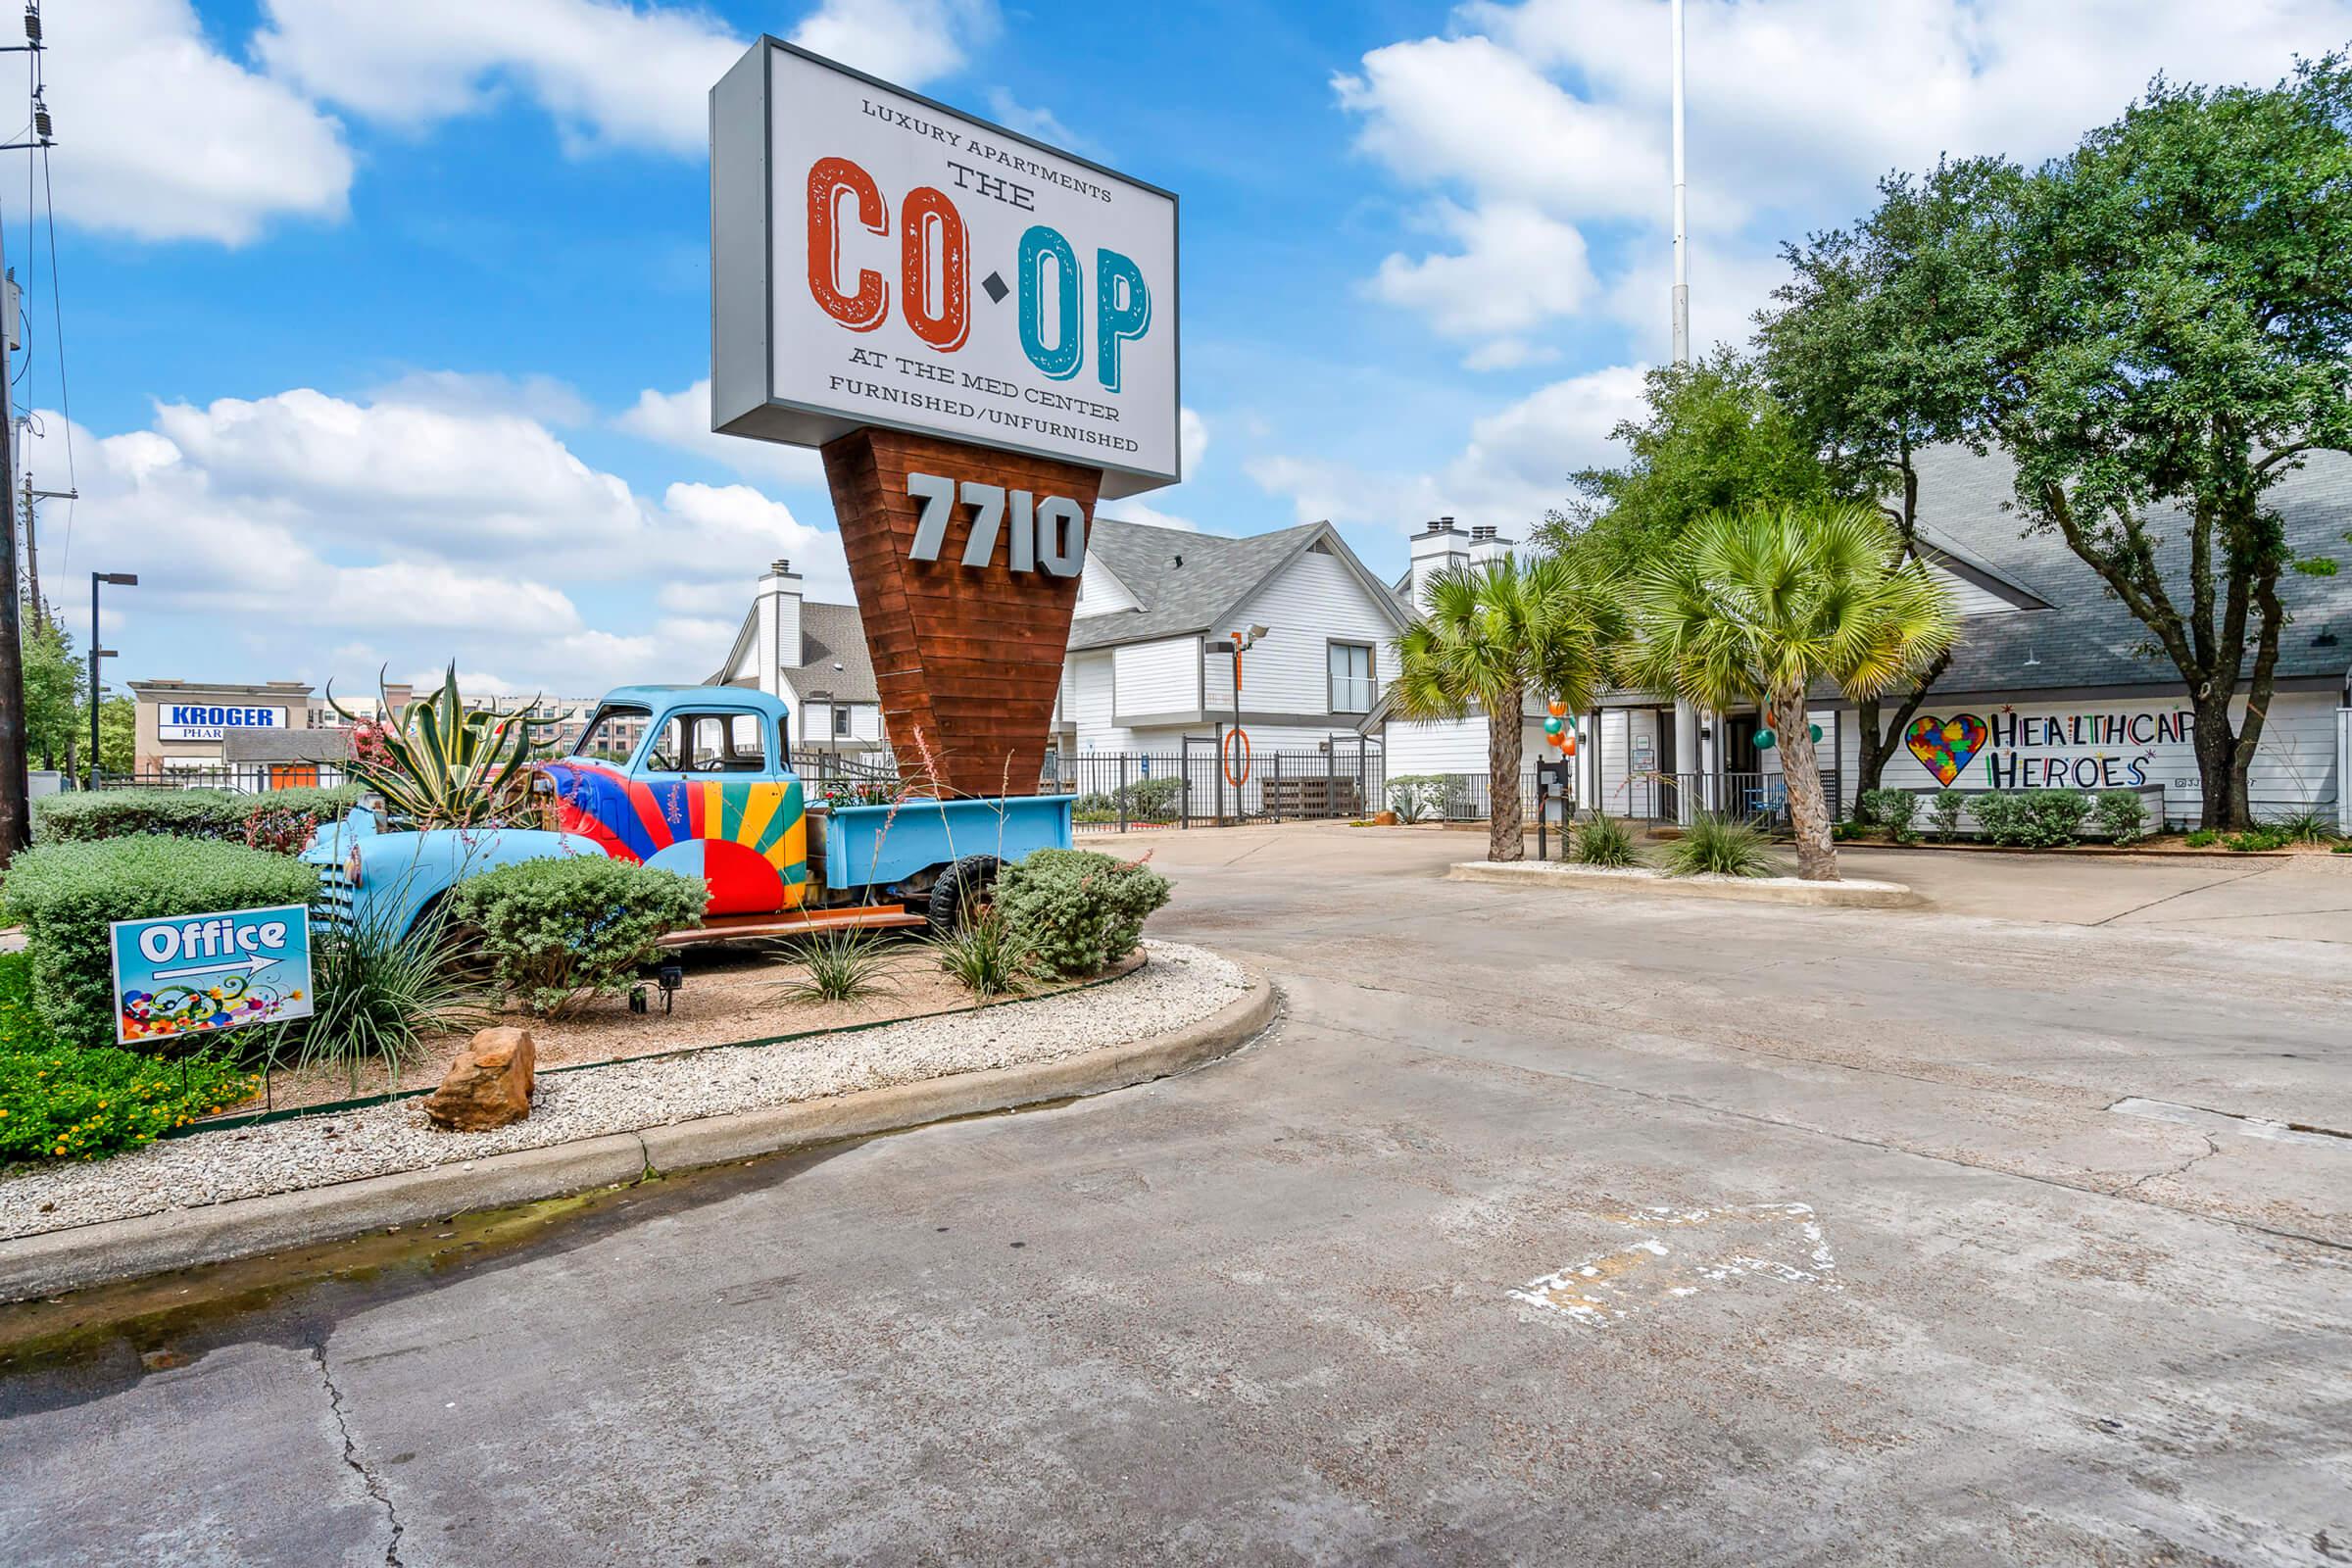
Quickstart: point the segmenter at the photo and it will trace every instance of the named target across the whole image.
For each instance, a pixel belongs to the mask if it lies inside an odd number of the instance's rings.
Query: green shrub
[[[1146,918],[1169,900],[1169,882],[1139,860],[1127,861],[1096,851],[1039,850],[1002,870],[995,886],[994,903],[1016,932],[1034,946],[1038,970],[1049,977],[1075,978],[1094,974],[1136,950]]]
[[[29,955],[0,953],[0,1163],[24,1160],[91,1159],[144,1145],[163,1132],[248,1099],[260,1081],[221,1056],[208,1054],[167,1062],[114,1047],[76,1048],[59,1045],[33,1005]]]
[[[1880,788],[1862,792],[1857,804],[1857,819],[1886,828],[1898,843],[1917,843],[1921,835],[1913,825],[1920,799],[1911,791],[1892,788]]]
[[[2075,844],[2082,825],[2092,809],[2092,798],[2084,792],[2071,789],[2048,789],[2029,792],[2023,797],[2025,843],[2034,847],[2055,847]]]
[[[24,925],[31,956],[34,1003],[62,1045],[96,1047],[114,1043],[118,1030],[113,1010],[110,922],[309,903],[318,891],[316,870],[295,859],[231,844],[166,837],[144,836],[41,845],[20,854],[9,868],[1,903],[8,917]]]
[[[1967,805],[1968,798],[1963,791],[1944,789],[1936,792],[1931,799],[1929,816],[1939,842],[1948,844],[1956,840],[1961,816]]]
[[[2275,826],[2258,826],[2249,830],[2229,835],[2223,840],[2231,851],[2242,853],[2268,852],[2286,848],[2294,841],[2287,829]]]
[[[1452,783],[1446,776],[1437,774],[1399,775],[1387,781],[1386,792],[1389,808],[1395,811],[1400,822],[1412,823],[1446,814]]]
[[[2134,845],[2146,836],[2148,818],[2145,803],[2135,791],[2118,789],[2100,792],[2092,810],[2092,817],[2113,843],[2119,846]]]
[[[2185,837],[2184,844],[2188,849],[2203,849],[2211,847],[2219,842],[2222,836],[2218,830],[2207,828],[2201,828],[2190,831]]]
[[[997,996],[1020,990],[1039,965],[1035,938],[1013,922],[998,903],[975,905],[954,928],[923,941],[941,968],[974,997],[975,1005]]]
[[[1135,779],[1108,792],[1097,791],[1078,796],[1072,804],[1076,819],[1094,822],[1112,822],[1120,820],[1124,801],[1124,816],[1127,821],[1174,822],[1185,781],[1178,775]]]
[[[1570,856],[1577,863],[1609,868],[1625,868],[1642,864],[1642,858],[1628,828],[1622,822],[1603,813],[1596,814],[1575,824],[1571,832]]]
[[[365,793],[361,785],[350,784],[328,788],[297,787],[257,794],[240,794],[222,790],[147,787],[58,794],[33,803],[33,837],[38,844],[153,835],[233,842],[287,854],[298,853],[313,826],[344,818]]]
[[[1969,804],[1983,836],[1990,842],[1999,845],[2021,845],[2029,842],[2032,830],[2027,820],[2028,810],[2025,796],[2009,792],[1989,791],[1972,797]]]
[[[1695,815],[1683,836],[1667,845],[1663,862],[1668,874],[1682,876],[1712,875],[1739,877],[1760,877],[1780,874],[1784,868],[1769,850],[1767,836],[1757,824],[1703,811]]]
[[[514,863],[463,881],[452,895],[451,915],[460,924],[474,928],[497,982],[532,1011],[553,1018],[573,1012],[596,997],[623,991],[657,953],[659,939],[671,931],[699,926],[708,898],[706,883],[662,869],[592,855]]]
[[[2339,855],[2352,855],[2352,840],[2345,840],[2336,843],[2330,847],[2329,853]]]
[[[1832,823],[1831,829],[1833,840],[1837,842],[1846,842],[1858,840],[1868,831],[1867,824],[1857,820],[1838,820]]]

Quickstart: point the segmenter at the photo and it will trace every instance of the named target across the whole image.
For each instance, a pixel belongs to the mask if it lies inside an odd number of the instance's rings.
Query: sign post
[[[948,794],[1034,794],[1096,503],[1174,483],[1180,476],[1175,196],[771,38],[756,44],[712,89],[712,429],[821,450],[892,746],[903,774]]]
[[[111,923],[115,1010],[119,1043],[126,1045],[180,1039],[264,1022],[280,1022],[313,1015],[313,994],[307,907],[288,906]]]

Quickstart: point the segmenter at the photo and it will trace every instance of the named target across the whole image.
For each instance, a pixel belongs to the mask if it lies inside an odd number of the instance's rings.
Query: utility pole
[[[0,335],[0,496],[6,497],[6,527],[0,527],[0,868],[29,842],[30,823],[22,642],[22,606],[18,573],[14,420],[10,392],[13,376],[4,335]],[[37,85],[32,98],[32,140],[0,147],[0,151],[29,150],[53,145],[51,117]],[[24,22],[25,45],[0,48],[0,53],[32,52],[37,57],[43,43],[38,0],[28,0]],[[0,278],[5,276],[4,233],[0,233]]]
[[[1671,0],[1672,58],[1672,141],[1674,283],[1672,296],[1673,359],[1677,366],[1689,366],[1690,357],[1689,281],[1685,161],[1685,28],[1684,0]]]

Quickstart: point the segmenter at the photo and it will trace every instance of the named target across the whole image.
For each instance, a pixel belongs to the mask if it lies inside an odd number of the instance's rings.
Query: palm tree
[[[1427,610],[1398,638],[1399,670],[1391,687],[1395,710],[1406,719],[1463,719],[1474,708],[1488,715],[1491,799],[1490,859],[1514,861],[1522,858],[1524,825],[1519,790],[1524,699],[1530,694],[1558,698],[1579,710],[1589,702],[1606,664],[1619,621],[1614,600],[1593,577],[1557,555],[1523,563],[1510,556],[1482,566],[1449,568],[1432,579]]]
[[[1873,508],[1834,502],[1711,514],[1637,576],[1631,592],[1639,641],[1628,669],[1641,684],[1672,691],[1711,710],[1756,702],[1779,744],[1802,878],[1837,881],[1838,873],[1806,704],[1807,690],[1827,679],[1855,702],[1874,697],[1913,674],[1953,643],[1958,621],[1950,593],[1917,558],[1899,563],[1891,524]]]

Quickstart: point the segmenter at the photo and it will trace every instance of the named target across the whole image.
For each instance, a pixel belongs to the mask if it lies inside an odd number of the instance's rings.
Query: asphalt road
[[[2329,941],[2108,921],[1763,908],[1445,883],[1435,874],[1469,839],[1323,827],[1162,837],[1155,857],[1180,888],[1155,929],[1240,953],[1274,973],[1289,1016],[1248,1054],[1190,1076],[1064,1108],[971,1122],[647,1188],[514,1245],[395,1262],[114,1335],[0,1383],[0,1560],[30,1564],[736,1564],[839,1563],[2352,1563],[2352,975]]]

